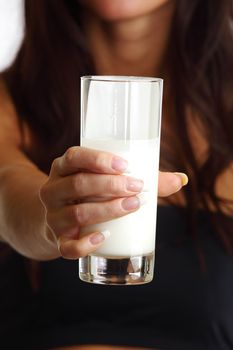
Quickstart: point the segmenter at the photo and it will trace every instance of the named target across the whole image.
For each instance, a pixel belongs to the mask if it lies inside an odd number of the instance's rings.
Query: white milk
[[[128,214],[126,216],[102,223],[85,227],[82,232],[89,232],[106,230],[110,231],[110,235],[103,244],[93,255],[113,257],[127,257],[139,255],[145,255],[154,251],[155,245],[156,212],[157,204],[157,190],[158,174],[159,152],[159,139],[147,140],[135,140],[131,141],[111,140],[98,140],[82,139],[82,146],[107,151],[118,155],[129,161],[129,173],[127,175],[144,180],[144,191],[138,196],[142,198],[142,205],[136,212]]]

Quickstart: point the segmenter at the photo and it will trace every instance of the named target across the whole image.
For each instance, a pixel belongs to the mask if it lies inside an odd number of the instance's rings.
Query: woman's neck
[[[89,46],[96,68],[97,74],[106,75],[127,75],[150,76],[159,75],[163,69],[165,57],[168,46],[170,31],[174,9],[174,2],[168,2],[168,3],[152,13],[139,17],[120,21],[106,22],[92,14],[88,13],[88,27],[86,27],[86,33]]]

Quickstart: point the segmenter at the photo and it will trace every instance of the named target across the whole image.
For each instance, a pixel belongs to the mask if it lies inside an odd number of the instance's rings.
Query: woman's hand
[[[41,188],[40,193],[40,197],[46,211],[46,235],[49,240],[56,241],[62,256],[69,259],[76,259],[92,252],[98,248],[103,242],[105,238],[104,234],[100,232],[91,232],[84,236],[80,237],[81,228],[90,225],[106,221],[126,215],[136,210],[140,207],[140,202],[137,196],[143,188],[143,181],[129,176],[121,175],[126,171],[128,166],[127,161],[110,153],[95,150],[81,147],[73,147],[68,149],[64,155],[53,162],[48,181]],[[159,196],[167,196],[179,190],[183,185],[182,174],[160,173],[159,178]]]

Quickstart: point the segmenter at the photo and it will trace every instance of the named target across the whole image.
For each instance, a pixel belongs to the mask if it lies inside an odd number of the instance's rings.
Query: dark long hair
[[[232,0],[177,0],[171,35],[168,64],[170,87],[174,109],[173,127],[179,141],[176,150],[176,155],[169,164],[171,169],[186,169],[191,180],[185,194],[191,227],[191,232],[195,232],[195,217],[199,204],[210,213],[210,206],[217,210],[218,215],[212,215],[219,228],[218,233],[228,251],[232,253],[233,243],[233,230],[223,227],[224,216],[221,210],[224,200],[216,195],[215,186],[217,177],[232,163],[233,145],[233,55]],[[82,25],[82,9],[77,0],[25,0],[26,24],[25,39],[13,65],[3,74],[21,120],[25,120],[34,132],[41,146],[41,152],[35,160],[41,168],[48,170],[53,158],[63,153],[68,146],[79,144],[79,79],[80,75],[95,74],[95,68],[88,50]],[[204,127],[205,137],[208,141],[208,154],[203,164],[199,165],[189,138],[187,111],[188,107],[194,119],[199,120]],[[170,159],[164,159],[164,164]]]

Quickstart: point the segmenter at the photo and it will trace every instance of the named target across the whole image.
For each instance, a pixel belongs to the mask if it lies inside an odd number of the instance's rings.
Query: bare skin
[[[102,242],[96,243],[99,236],[93,241],[93,233],[82,239],[77,239],[80,227],[95,222],[105,221],[110,218],[124,215],[139,208],[139,202],[135,196],[141,191],[132,190],[132,184],[136,181],[132,178],[131,190],[126,190],[129,183],[129,178],[121,175],[123,168],[117,169],[117,161],[113,167],[114,154],[76,147],[71,148],[61,157],[55,160],[52,166],[50,175],[48,176],[40,171],[20,150],[22,139],[13,105],[1,83],[0,94],[0,113],[1,117],[0,138],[1,151],[0,156],[0,225],[1,239],[9,244],[23,255],[38,260],[47,260],[56,258],[62,255],[67,258],[76,259],[96,249]],[[169,173],[163,173],[160,177],[160,196],[166,196],[180,189],[182,185],[182,177]],[[81,204],[71,204],[80,200],[99,195],[104,196],[109,199],[104,205],[99,203]],[[127,198],[133,201],[135,208],[128,209],[124,205]],[[97,171],[103,175],[87,174],[89,170]],[[87,170],[85,174],[79,171],[80,167]],[[29,146],[30,144],[30,130],[29,132]],[[60,249],[59,251],[57,241],[59,242]],[[139,180],[139,186],[143,183]]]
[[[143,17],[131,18],[121,21],[116,21],[102,22],[101,14],[90,16],[86,30],[90,45],[96,65],[100,74],[111,74],[128,75],[142,75],[155,76],[162,68],[162,61],[165,55],[169,37],[170,26],[173,10],[173,4],[169,3],[167,7],[166,4],[156,11],[159,19],[155,20],[156,13],[151,13]],[[190,137],[193,141],[196,152],[200,158],[200,163],[204,159],[208,150],[207,144],[201,135],[196,126],[192,124],[192,129],[190,126]],[[222,194],[224,193],[226,198],[233,198],[233,192],[229,193],[229,181],[233,179],[232,172],[229,168],[217,183],[217,191]],[[133,349],[128,347],[93,345],[87,345],[83,346],[79,346],[60,348],[60,350],[120,350]],[[178,194],[173,200],[183,206],[183,196]],[[160,186],[162,185],[164,173],[160,178]],[[140,348],[132,348],[135,350],[144,350]],[[154,32],[159,33],[155,38]],[[161,187],[160,188],[160,194],[167,195],[161,192]],[[228,192],[223,189],[228,187]],[[108,15],[105,13],[105,20]]]
[[[48,260],[62,256],[69,259],[76,259],[95,250],[103,243],[104,237],[101,233],[93,232],[82,238],[78,238],[81,227],[122,216],[139,209],[140,203],[137,197],[144,185],[140,179],[134,179],[121,175],[127,167],[126,161],[116,158],[111,154],[78,147],[74,147],[66,151],[64,155],[53,162],[49,176],[41,172],[21,151],[22,137],[18,126],[17,117],[12,104],[3,86],[1,90],[1,98],[0,143],[2,152],[0,152],[0,213],[0,225],[1,239],[9,244],[20,253],[28,257],[39,260]],[[177,191],[182,187],[184,178],[176,174],[168,173],[161,173],[159,177],[159,196],[167,196]],[[101,196],[105,198],[105,203],[82,203],[82,201],[88,202],[88,197]],[[33,146],[33,135],[25,125],[28,137],[28,148]],[[129,30],[124,22],[124,29],[117,29],[122,34],[126,31],[129,41]],[[130,18],[130,34],[133,39],[133,31],[136,27]],[[144,25],[143,27],[148,34],[148,26]],[[141,44],[139,38],[136,47]],[[117,44],[119,37],[115,36]],[[138,68],[138,74],[142,73]],[[111,61],[113,67],[115,62]],[[84,169],[85,173],[79,170]]]
[[[121,75],[159,76],[163,67],[164,59],[169,41],[170,31],[175,2],[173,1],[158,1],[153,1],[155,9],[153,9],[149,12],[144,13],[142,8],[142,15],[138,16],[129,16],[120,20],[103,21],[99,14],[87,12],[88,20],[84,21],[87,37],[92,55],[99,74],[114,75],[112,74]],[[104,15],[106,20],[107,14]]]

